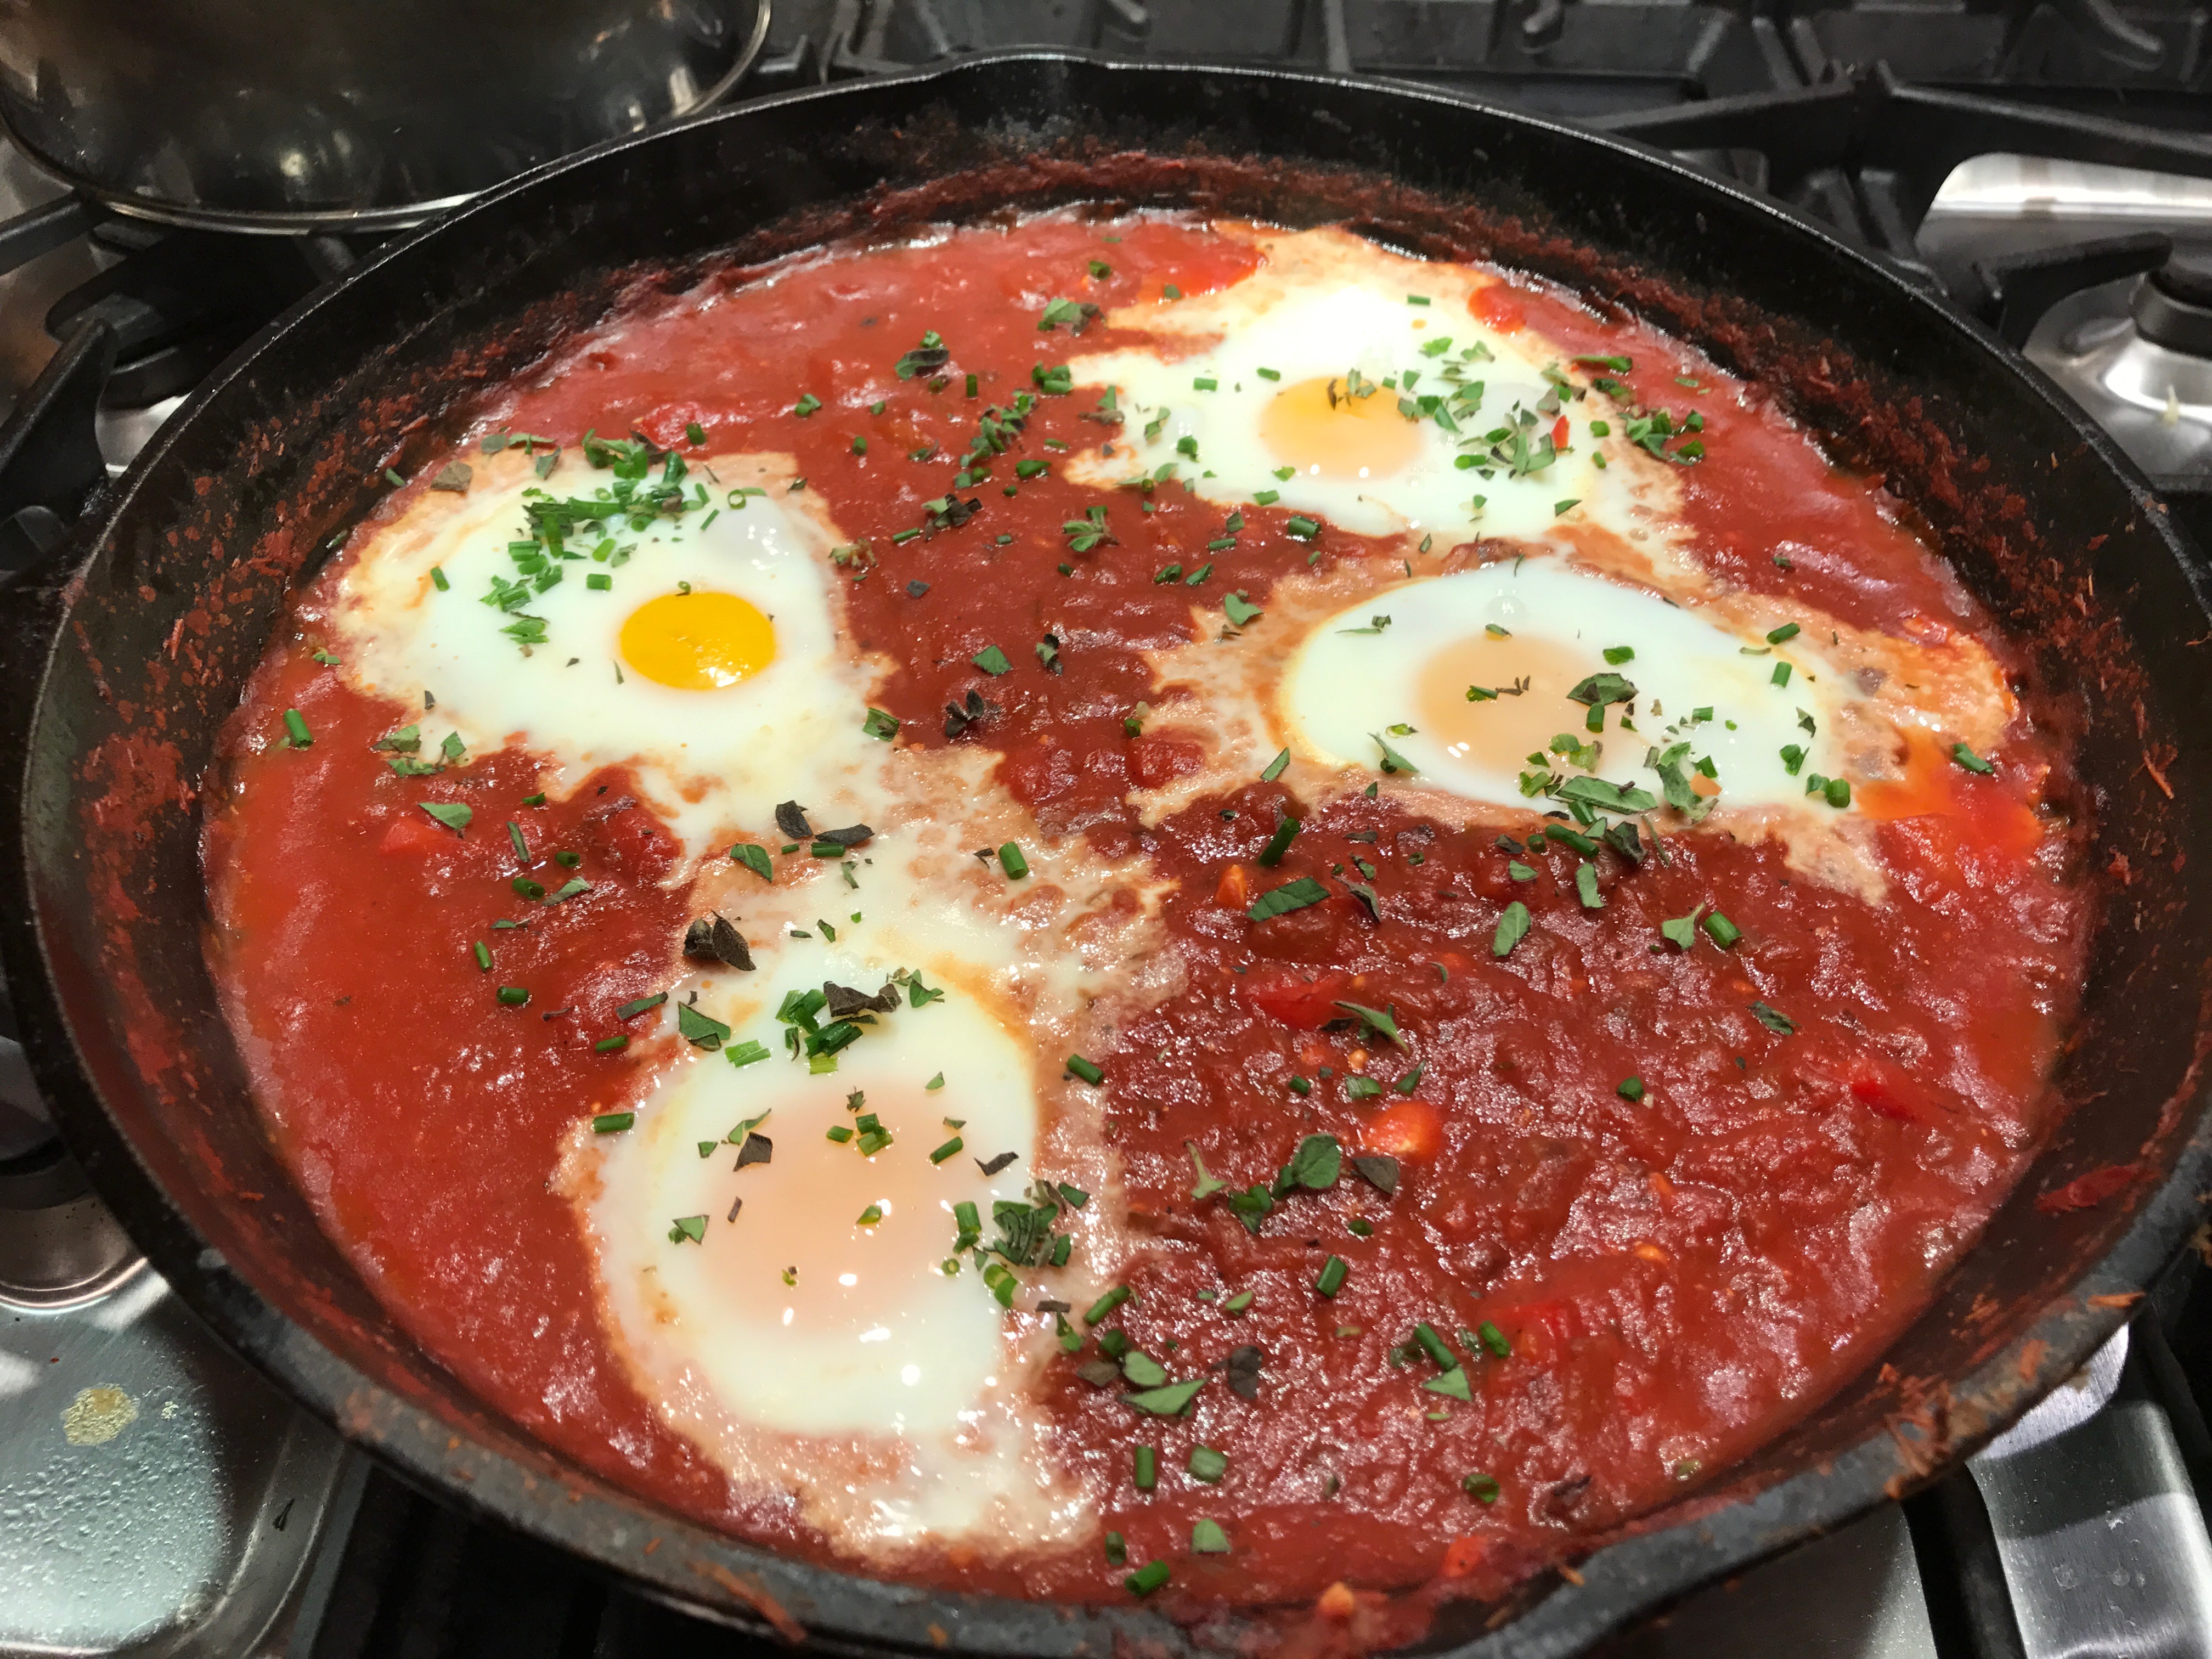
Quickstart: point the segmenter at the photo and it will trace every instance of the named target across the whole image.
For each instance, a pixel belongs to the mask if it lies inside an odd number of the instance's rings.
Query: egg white
[[[618,567],[585,556],[562,563],[563,579],[523,607],[544,621],[545,642],[526,648],[502,632],[515,617],[483,601],[494,577],[514,578],[507,543],[526,536],[526,490],[586,495],[610,478],[570,453],[543,483],[519,451],[477,458],[468,492],[428,491],[357,548],[331,615],[349,671],[364,688],[417,708],[434,696],[437,720],[458,731],[471,751],[515,743],[545,758],[545,787],[556,795],[580,786],[596,767],[629,763],[647,802],[696,855],[740,828],[768,824],[776,802],[794,798],[817,808],[825,825],[857,820],[884,746],[862,731],[869,674],[841,644],[831,592],[830,536],[788,492],[788,468],[759,458],[720,456],[692,467],[696,480],[712,466],[711,505],[623,539],[633,550]],[[721,690],[687,690],[660,684],[623,665],[618,635],[633,610],[682,584],[739,595],[773,619],[776,654],[762,672]],[[610,578],[605,592],[586,585],[593,573]],[[734,495],[738,487],[766,488],[766,495]]]
[[[672,1031],[684,1002],[732,1028],[722,1051],[687,1047],[623,1133],[580,1136],[594,1171],[581,1212],[595,1247],[607,1316],[648,1399],[741,1482],[793,1491],[813,1522],[854,1552],[896,1550],[928,1539],[975,1538],[994,1552],[1068,1537],[1090,1511],[1080,1493],[1044,1455],[1032,1390],[1050,1320],[1033,1310],[1041,1296],[1095,1296],[1104,1200],[1069,1212],[1061,1229],[1079,1235],[1069,1267],[1025,1268],[1011,1319],[968,1258],[954,1258],[955,1203],[975,1202],[988,1240],[994,1200],[1018,1199],[1040,1176],[1044,1115],[1036,1030],[1023,988],[1054,977],[1036,943],[976,898],[992,879],[887,842],[857,865],[858,890],[833,866],[797,888],[767,890],[738,918],[759,968],[693,975],[659,1013]],[[823,1071],[790,1055],[777,1012],[787,995],[835,983],[874,993],[902,968],[941,994],[916,1007],[908,989]],[[871,1158],[826,1135],[875,1115],[893,1141]],[[774,1159],[738,1170],[738,1125],[763,1115]],[[670,1227],[684,1217],[706,1218],[700,1241],[672,1241]],[[726,1056],[750,1042],[770,1057],[735,1066]],[[981,1164],[1011,1152],[1014,1159],[988,1176]],[[957,1135],[960,1150],[932,1160]]]
[[[1725,807],[1786,805],[1804,801],[1809,777],[1842,769],[1832,732],[1843,682],[1799,635],[1777,647],[1758,635],[1745,635],[1650,592],[1613,583],[1554,557],[1499,562],[1382,590],[1314,626],[1295,654],[1279,690],[1282,721],[1302,755],[1327,765],[1380,768],[1384,741],[1429,785],[1505,808],[1544,810],[1556,804],[1524,794],[1520,778],[1534,769],[1522,749],[1455,740],[1424,722],[1415,683],[1439,653],[1468,646],[1454,660],[1480,664],[1486,645],[1502,659],[1509,647],[1486,629],[1553,645],[1564,671],[1525,692],[1557,732],[1602,746],[1595,775],[1661,796],[1661,778],[1647,762],[1652,750],[1687,740],[1692,759],[1711,758]],[[1636,687],[1632,731],[1622,729],[1623,704],[1608,706],[1602,735],[1586,732],[1584,707],[1565,696],[1585,675],[1615,672]],[[1474,727],[1525,713],[1511,694],[1452,709]],[[1632,649],[1633,658],[1610,665],[1601,653],[1609,647]],[[1579,769],[1553,755],[1547,765],[1571,777]],[[1787,685],[1771,683],[1777,662],[1791,665]],[[1786,746],[1800,750],[1794,774],[1781,752]],[[1391,618],[1380,633],[1370,631],[1378,615]],[[1505,676],[1485,674],[1492,690]]]
[[[1125,418],[1115,438],[1073,459],[1070,476],[1103,487],[1173,469],[1156,488],[1187,486],[1207,499],[1236,506],[1272,490],[1281,506],[1364,536],[1432,536],[1443,544],[1480,537],[1538,538],[1583,524],[1626,533],[1645,521],[1638,506],[1670,490],[1661,464],[1628,446],[1589,435],[1589,417],[1618,415],[1601,396],[1567,403],[1571,443],[1549,465],[1519,476],[1491,465],[1485,434],[1517,424],[1532,444],[1549,436],[1559,410],[1538,410],[1552,387],[1540,371],[1563,366],[1565,351],[1530,328],[1505,333],[1476,321],[1467,303],[1483,283],[1468,269],[1406,259],[1337,230],[1274,235],[1260,271],[1219,291],[1151,311],[1115,313],[1115,325],[1187,337],[1188,356],[1143,346],[1074,356],[1069,365],[1078,386],[1114,388]],[[1425,416],[1410,422],[1419,442],[1407,463],[1386,475],[1342,478],[1290,468],[1261,434],[1267,407],[1287,388],[1316,378],[1349,383],[1352,370],[1378,388],[1371,395],[1395,410],[1401,396],[1449,395],[1456,386],[1481,382],[1480,403],[1449,402],[1456,433]]]

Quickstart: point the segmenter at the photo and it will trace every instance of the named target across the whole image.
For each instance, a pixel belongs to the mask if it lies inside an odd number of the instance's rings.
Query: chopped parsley
[[[1777,1034],[1785,1036],[1794,1034],[1797,1029],[1796,1023],[1787,1016],[1763,1001],[1755,1000],[1749,1005],[1749,1010],[1760,1024]]]
[[[1301,877],[1261,895],[1248,909],[1246,914],[1251,921],[1259,921],[1322,902],[1329,896],[1328,890],[1312,878]]]

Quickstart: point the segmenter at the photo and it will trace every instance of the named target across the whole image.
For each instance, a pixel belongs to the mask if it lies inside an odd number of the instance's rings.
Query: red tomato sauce
[[[1792,872],[1777,845],[1708,828],[1666,835],[1666,860],[1595,856],[1601,909],[1577,896],[1574,853],[1529,851],[1526,814],[1455,830],[1383,793],[1319,804],[1259,781],[1145,828],[1127,796],[1190,769],[1187,748],[1123,725],[1155,685],[1145,654],[1189,638],[1191,594],[1152,578],[1178,558],[1262,605],[1278,574],[1400,553],[1334,529],[1292,543],[1282,508],[1249,507],[1237,547],[1206,553],[1224,509],[1170,489],[1150,514],[1050,473],[1015,484],[1013,462],[1097,441],[1096,390],[1044,397],[959,529],[895,545],[946,489],[983,409],[1036,387],[1032,369],[1142,337],[1038,331],[1038,313],[1056,296],[1113,307],[1223,288],[1252,269],[1252,247],[1182,218],[1091,220],[1072,214],[723,276],[617,317],[487,410],[488,421],[574,445],[586,430],[791,453],[848,539],[871,541],[880,564],[844,591],[854,634],[902,665],[878,695],[910,743],[982,744],[1043,831],[1146,857],[1174,881],[1164,921],[1189,978],[1098,1060],[1133,1224],[1152,1241],[1111,1328],[1209,1384],[1196,1417],[1146,1418],[1056,1362],[1046,1397],[1065,1455],[1114,1473],[1103,1524],[1124,1536],[1127,1563],[1170,1562],[1170,1602],[1283,1602],[1426,1583],[1484,1595],[1722,1470],[1844,1382],[1911,1316],[2009,1187],[2039,1127],[2039,1086],[2080,977],[2086,907],[2039,792],[2063,760],[2023,714],[1990,776],[1917,753],[1904,782],[1865,790],[1892,888],[1879,908]],[[646,1055],[595,1048],[626,1001],[663,988],[689,910],[674,842],[611,773],[565,804],[532,807],[535,762],[509,750],[434,779],[397,779],[368,744],[414,714],[356,694],[313,657],[326,574],[249,691],[234,731],[230,793],[208,832],[218,963],[286,1152],[328,1227],[417,1336],[487,1400],[564,1451],[686,1514],[770,1543],[818,1553],[781,1498],[744,1496],[653,1415],[606,1350],[576,1216],[546,1182],[578,1116],[624,1106]],[[1837,471],[1768,399],[1675,341],[1524,284],[1477,301],[1492,327],[1539,329],[1569,352],[1631,356],[1637,396],[1703,418],[1704,458],[1684,469],[1693,556],[1722,580],[1892,633],[1991,626],[1875,486]],[[1057,1598],[1123,1600],[1123,1569],[1092,1547],[1000,1569],[956,1549],[902,1576]],[[1346,1159],[1335,1185],[1284,1194],[1254,1232],[1207,1182],[1262,1188],[1310,1134],[1334,1135]],[[564,906],[518,903],[509,818],[541,860],[569,851],[592,892]],[[1064,643],[1057,672],[977,673],[975,652],[1052,633]],[[933,329],[956,347],[946,372],[880,391],[885,365]],[[1327,902],[1255,923],[1250,899],[1298,876],[1328,887]],[[1721,908],[1741,938],[1662,944],[1661,923]],[[1072,556],[1061,526],[1103,505],[1115,538]],[[312,746],[235,752],[300,709]],[[973,689],[999,712],[949,738],[942,711]],[[1493,951],[1500,911],[1520,900],[1533,924],[1508,955]],[[469,805],[475,830],[459,837],[418,809],[419,799]],[[1277,867],[1255,858],[1283,812],[1305,823]],[[1229,1554],[1190,1552],[1199,1519],[1223,1523]],[[1186,1475],[1200,1445],[1226,1455],[1218,1484]],[[1157,1450],[1157,1487],[1130,1480],[1139,1447]],[[1346,1011],[1388,1010],[1400,1041]]]

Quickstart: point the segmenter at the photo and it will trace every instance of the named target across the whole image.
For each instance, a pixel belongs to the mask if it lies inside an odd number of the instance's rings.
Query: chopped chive
[[[1030,868],[1024,854],[1018,843],[1010,841],[999,847],[997,857],[1007,878],[1018,880],[1024,878],[1030,873]]]
[[[1140,1445],[1135,1449],[1133,1462],[1133,1483],[1139,1491],[1151,1491],[1157,1486],[1158,1449],[1146,1445]]]
[[[1103,1073],[1097,1066],[1080,1054],[1071,1054],[1066,1061],[1066,1070],[1087,1084],[1096,1086],[1103,1083]]]
[[[624,1004],[617,1009],[617,1018],[626,1020],[666,1003],[669,994],[662,992]]]
[[[489,972],[492,965],[492,957],[489,947],[483,941],[478,940],[473,944],[473,952],[480,970]]]
[[[1765,637],[1770,645],[1780,645],[1795,637],[1802,631],[1799,624],[1792,621],[1768,632]]]
[[[1132,1293],[1127,1285],[1117,1285],[1103,1294],[1087,1310],[1083,1316],[1085,1326],[1096,1326],[1131,1297]]]
[[[593,1045],[594,1052],[602,1054],[619,1052],[628,1046],[630,1038],[625,1034],[617,1034],[598,1040]]]
[[[450,591],[451,583],[441,566],[433,566],[429,573],[433,585],[440,592]]]
[[[1326,1298],[1334,1297],[1348,1277],[1348,1265],[1340,1257],[1331,1254],[1327,1259],[1315,1285],[1316,1292]]]
[[[496,994],[497,1001],[502,1006],[519,1006],[526,1005],[530,999],[530,993],[526,988],[504,986],[498,988]]]
[[[1126,1576],[1124,1581],[1125,1587],[1133,1594],[1140,1596],[1148,1595],[1169,1582],[1171,1573],[1169,1565],[1163,1560],[1154,1559],[1140,1569]],[[1170,297],[1181,297],[1171,289],[1166,291]]]
[[[623,1133],[634,1126],[635,1115],[634,1111],[597,1115],[592,1119],[594,1133],[602,1134]]]
[[[1477,1334],[1484,1346],[1492,1354],[1499,1358],[1510,1358],[1512,1352],[1510,1342],[1497,1325],[1486,1320],[1478,1326]]]
[[[1703,918],[1703,926],[1717,945],[1723,949],[1729,948],[1741,938],[1741,933],[1729,919],[1716,909]]]
[[[296,708],[286,708],[283,719],[292,746],[303,748],[313,744],[313,736],[303,717]]]
[[[963,1150],[963,1140],[960,1136],[956,1135],[929,1153],[932,1164],[941,1164]]]
[[[1953,745],[1952,757],[1956,764],[1972,772],[1986,775],[1993,774],[1994,768],[1991,763],[1978,755],[1970,746],[1962,742]]]
[[[1280,776],[1286,769],[1291,760],[1290,751],[1285,746],[1260,775],[1261,781],[1272,782]]]
[[[1421,1321],[1414,1327],[1414,1334],[1420,1346],[1441,1370],[1449,1370],[1457,1367],[1459,1361],[1431,1325]]]

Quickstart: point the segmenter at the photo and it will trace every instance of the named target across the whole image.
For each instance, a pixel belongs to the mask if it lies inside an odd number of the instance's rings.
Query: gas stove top
[[[2212,546],[2212,0],[775,0],[768,47],[737,96],[895,71],[976,50],[1042,45],[1160,59],[1255,62],[1407,78],[1630,136],[1791,203],[2014,342],[2112,433]],[[47,1129],[0,992],[0,1656],[132,1653],[379,1659],[385,1656],[729,1656],[757,1644],[610,1587],[538,1546],[435,1506],[375,1468],[216,1345],[137,1255]],[[1609,1645],[1623,1659],[1796,1654],[1850,1659],[2047,1659],[2212,1654],[2212,1273],[2185,1255],[2087,1370],[1959,1474],[1685,1602]],[[375,234],[246,237],[160,227],[95,205],[0,147],[0,586],[48,552],[196,382],[263,322],[373,249]]]

